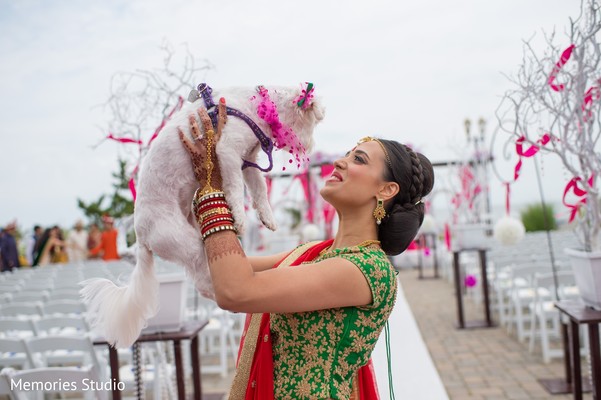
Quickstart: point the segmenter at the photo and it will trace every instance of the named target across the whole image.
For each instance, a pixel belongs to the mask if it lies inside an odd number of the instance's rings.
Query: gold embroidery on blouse
[[[319,257],[314,262],[337,256],[342,257],[352,262],[360,268],[366,277],[372,291],[373,303],[365,307],[349,307],[291,314],[271,314],[271,330],[279,338],[274,345],[274,390],[276,399],[306,399],[321,398],[348,399],[352,392],[352,379],[359,367],[366,364],[385,323],[391,312],[396,298],[397,282],[394,270],[381,250],[377,248],[352,248],[336,249]]]

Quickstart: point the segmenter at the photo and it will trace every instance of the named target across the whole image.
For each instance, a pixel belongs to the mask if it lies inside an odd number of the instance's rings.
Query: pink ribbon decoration
[[[534,145],[530,146],[527,150],[523,151],[523,143],[526,137],[522,136],[516,140],[516,152],[518,155],[518,161],[514,169],[514,181],[518,180],[522,164],[522,157],[528,158],[534,156],[540,150],[540,146],[544,146],[550,141],[551,137],[547,132],[536,142],[540,145]]]
[[[138,171],[139,165],[136,165],[136,166],[133,171],[128,182],[128,186],[132,195],[135,204],[135,202],[137,194],[137,190],[136,192],[134,177]]]
[[[310,171],[306,171],[299,174],[294,177],[299,179],[303,188],[306,201],[307,199],[308,208],[306,217],[309,222],[313,223],[315,216],[314,204],[313,197],[310,190],[309,185],[310,184],[308,175]]]
[[[155,130],[148,142],[148,147],[154,141],[168,121],[173,115],[176,112],[182,108],[184,101],[183,97],[179,96],[178,101],[175,106],[174,106],[166,117],[164,117],[160,124]]]
[[[142,145],[144,143],[140,140],[137,140],[129,138],[122,138],[114,136],[112,132],[111,134],[109,131],[109,135],[105,138],[108,139],[113,140],[122,143],[133,143],[138,145]]]
[[[586,204],[586,199],[587,193],[585,189],[581,189],[577,183],[582,181],[582,177],[574,177],[569,181],[564,190],[562,201],[564,205],[571,210],[570,215],[569,222],[571,223],[575,218],[581,205]],[[574,204],[569,204],[565,201],[567,196],[570,191],[572,191],[574,195],[580,199]],[[592,174],[587,182],[589,187],[593,187],[594,183],[594,174]]]
[[[451,249],[451,237],[450,228],[448,223],[445,223],[444,230],[444,237],[445,245],[448,251],[452,250]]]
[[[482,189],[480,185],[478,184],[473,190],[469,195],[469,202],[468,206],[470,210],[473,209],[474,203],[474,201],[478,194],[482,193]]]
[[[595,100],[599,100],[601,97],[601,88],[598,86],[591,86],[586,92],[583,100],[582,109],[584,115],[583,118],[584,122],[587,122],[592,116],[592,107]],[[596,82],[601,83],[601,79]]]
[[[565,85],[563,84],[556,85],[554,82],[557,77],[557,75],[570,58],[575,47],[574,43],[567,48],[563,52],[559,61],[555,65],[548,79],[548,83],[554,91],[559,92],[565,89]]]
[[[504,182],[504,184],[506,191],[506,197],[505,201],[506,215],[510,216],[510,188],[511,182]]]

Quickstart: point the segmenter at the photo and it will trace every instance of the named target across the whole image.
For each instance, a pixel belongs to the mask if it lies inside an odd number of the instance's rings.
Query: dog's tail
[[[154,262],[152,252],[143,245],[138,245],[137,262],[130,278],[129,286],[118,286],[107,279],[95,278],[81,282],[82,288],[80,293],[88,307],[88,319],[92,327],[96,327],[98,331],[110,343],[117,347],[128,347],[133,344],[146,324],[147,320],[156,314],[157,310],[159,284],[154,272]]]

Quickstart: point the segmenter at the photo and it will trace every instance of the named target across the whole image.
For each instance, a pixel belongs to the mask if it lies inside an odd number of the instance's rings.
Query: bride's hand
[[[201,191],[221,191],[223,188],[221,173],[216,152],[216,145],[221,136],[223,128],[227,120],[225,99],[221,98],[217,107],[218,112],[217,125],[217,132],[214,131],[211,120],[205,108],[199,108],[197,112],[203,126],[203,130],[202,135],[194,116],[190,115],[189,122],[192,136],[192,140],[187,137],[182,129],[178,128],[179,137],[190,156],[193,166],[194,174],[200,185]]]

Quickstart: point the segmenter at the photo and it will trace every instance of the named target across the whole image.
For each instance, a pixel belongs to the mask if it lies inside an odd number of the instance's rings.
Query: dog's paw
[[[272,231],[276,231],[277,229],[277,224],[273,221],[269,222],[263,221],[261,221],[263,225]]]
[[[272,231],[275,231],[277,228],[277,224],[275,220],[271,214],[267,215],[259,215],[262,224],[266,227]]]
[[[262,205],[260,206],[255,203],[253,205],[257,213],[260,220],[264,226],[273,231],[277,230],[277,224],[273,215],[271,208],[267,206]]]

